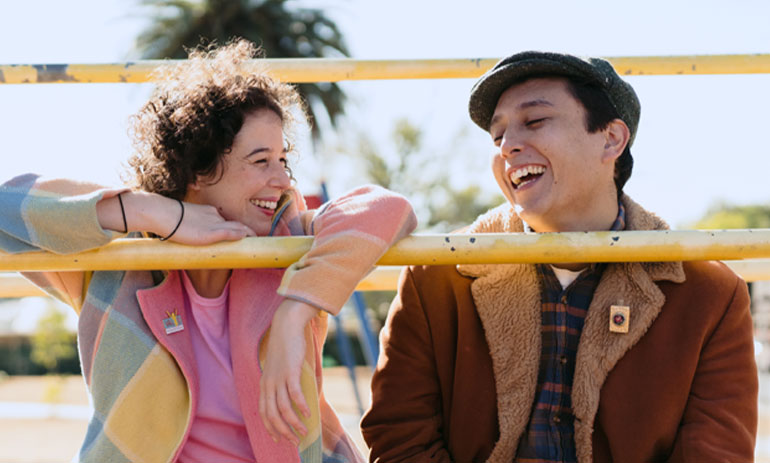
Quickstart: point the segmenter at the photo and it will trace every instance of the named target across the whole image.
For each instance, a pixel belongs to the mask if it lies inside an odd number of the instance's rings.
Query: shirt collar
[[[609,231],[621,231],[625,229],[626,225],[626,216],[625,209],[622,203],[619,200],[618,205],[618,214]]]
[[[621,231],[625,229],[626,223],[626,217],[625,208],[619,200],[618,205],[618,214],[609,231]],[[594,274],[599,274],[603,271],[604,265],[603,263],[591,263],[588,268],[588,272],[584,272],[579,275],[578,280]],[[541,278],[547,275],[554,281],[558,282],[552,270],[549,265],[541,264],[537,264],[536,266],[541,274]],[[534,229],[533,231],[525,221],[524,224],[524,231],[530,233],[534,233]]]

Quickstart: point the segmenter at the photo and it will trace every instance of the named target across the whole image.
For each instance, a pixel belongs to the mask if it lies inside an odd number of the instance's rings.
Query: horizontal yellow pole
[[[358,291],[380,291],[395,290],[397,287],[398,279],[403,268],[402,266],[379,266],[362,280],[358,285],[356,289]]]
[[[738,260],[770,257],[770,229],[717,231],[634,231],[616,232],[519,234],[443,235],[414,235],[401,240],[380,259],[379,265],[429,265],[495,263],[551,263],[702,260]],[[286,267],[297,260],[310,249],[313,237],[255,237],[233,242],[225,242],[207,246],[189,246],[149,239],[121,239],[99,249],[70,255],[57,255],[46,252],[15,254],[0,253],[0,271],[142,270],[165,269]]]
[[[397,266],[382,266],[377,268],[363,279],[358,285],[356,291],[396,291],[399,276],[403,267]],[[19,275],[11,273],[0,274],[0,298],[15,298],[37,296],[47,297],[46,293]],[[770,259],[757,259],[742,261],[724,261],[728,266],[746,281],[770,281]]]
[[[497,62],[497,58],[394,60],[331,59],[323,58],[295,59],[279,58],[253,61],[254,70],[266,69],[276,78],[286,82],[302,83],[317,82],[333,82],[353,80],[412,79],[477,78]],[[0,84],[51,83],[139,83],[152,81],[151,74],[157,67],[172,65],[176,60],[146,60],[126,63],[62,64],[16,64],[0,65]],[[606,57],[621,75],[763,74],[770,73],[770,54],[741,54],[737,55],[696,55],[660,56]]]
[[[32,296],[45,297],[49,296],[45,292],[21,276],[15,273],[0,273],[0,299],[7,298],[34,297]],[[384,266],[377,268],[364,278],[358,285],[356,290],[361,291],[378,291],[395,290],[397,287],[397,283],[402,267],[398,266]],[[768,278],[770,281],[770,265],[768,265]]]
[[[22,277],[16,274],[0,274],[0,298],[14,298],[38,296],[48,296],[45,292]]]
[[[626,57],[610,57],[606,58],[613,66],[620,75],[705,75],[728,74],[765,74],[770,73],[770,54],[743,54],[739,55],[701,55],[679,56],[648,56]]]
[[[770,281],[770,259],[753,259],[755,260],[735,261],[724,261],[734,272],[742,277],[746,282],[761,281]]]
[[[383,266],[378,268],[365,278],[360,283],[356,289],[359,291],[375,291],[396,290],[398,281],[402,268],[403,267]],[[770,281],[770,259],[754,259],[742,261],[725,261],[724,263],[745,280],[749,282],[756,281]]]

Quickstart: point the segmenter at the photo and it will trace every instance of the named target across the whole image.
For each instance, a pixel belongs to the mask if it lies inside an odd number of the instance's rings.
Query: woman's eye
[[[495,146],[499,146],[502,140],[502,135],[492,138]]]

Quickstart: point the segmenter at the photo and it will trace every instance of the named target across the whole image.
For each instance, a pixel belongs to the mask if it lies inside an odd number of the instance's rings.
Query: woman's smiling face
[[[215,175],[211,178],[200,178],[189,186],[185,201],[215,206],[221,215],[227,220],[240,222],[251,228],[257,236],[266,236],[269,232],[277,204],[281,196],[290,186],[290,176],[288,172],[282,120],[274,111],[267,109],[260,109],[247,115],[240,130],[235,137],[230,151],[224,155]]]

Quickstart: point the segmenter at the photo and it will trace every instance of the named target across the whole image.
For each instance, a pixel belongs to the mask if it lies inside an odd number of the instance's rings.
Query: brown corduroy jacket
[[[580,340],[572,392],[577,455],[580,462],[745,462],[753,460],[757,420],[758,377],[753,352],[752,326],[746,284],[721,263],[709,262],[608,264],[593,298]],[[373,404],[361,423],[374,462],[513,462],[518,441],[527,425],[534,399],[540,353],[540,287],[534,266],[513,264],[409,267],[401,276],[398,293],[381,336],[382,352],[372,384]],[[523,231],[521,222],[509,207],[500,207],[479,218],[468,231],[476,233]],[[662,221],[625,197],[628,230],[667,229]],[[609,309],[616,304],[630,306],[629,333],[609,332]]]

